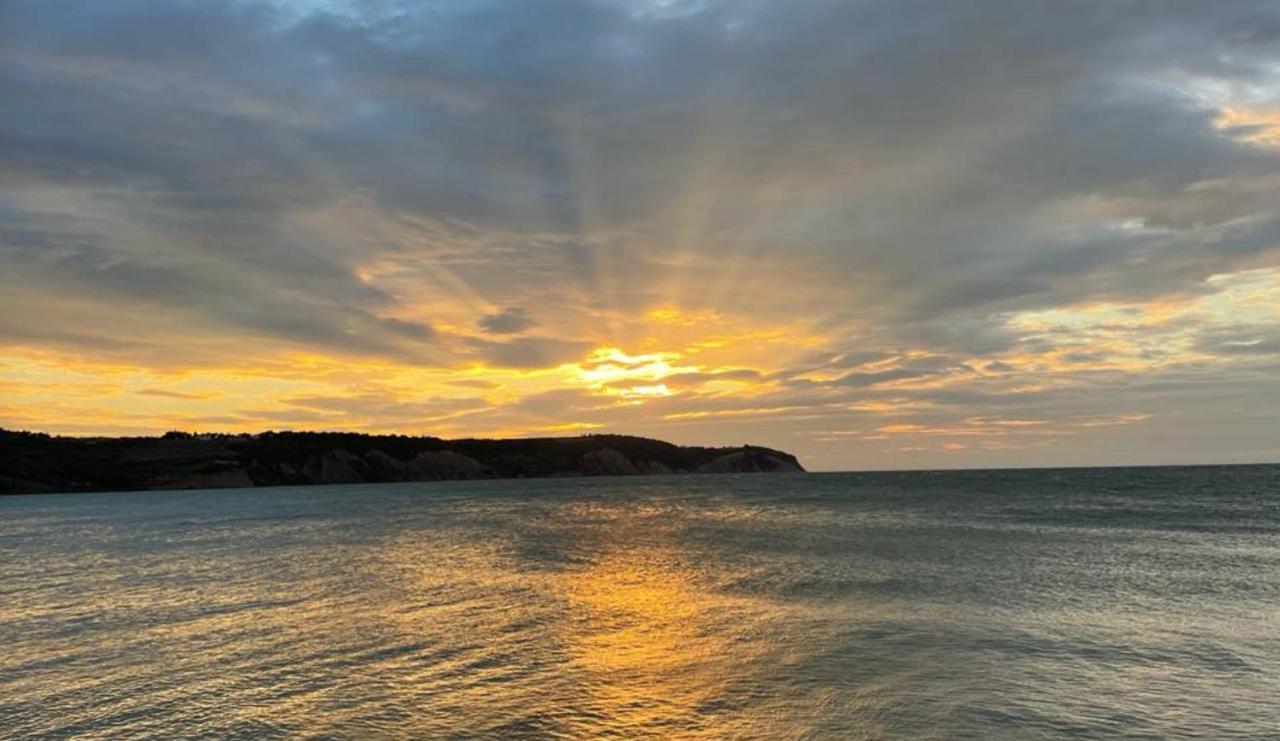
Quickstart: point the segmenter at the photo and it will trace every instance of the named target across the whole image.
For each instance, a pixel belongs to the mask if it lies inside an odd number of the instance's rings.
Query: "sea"
[[[940,472],[624,477],[0,497],[0,738],[270,738],[1145,739],[1280,739],[1280,465]]]

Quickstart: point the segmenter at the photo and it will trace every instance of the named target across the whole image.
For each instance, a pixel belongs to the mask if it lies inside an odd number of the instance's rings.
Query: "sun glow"
[[[631,355],[616,347],[602,347],[592,352],[583,363],[572,366],[572,370],[580,383],[601,393],[621,396],[625,398],[641,398],[674,395],[673,391],[660,380],[678,373],[693,372],[697,370],[696,366],[682,365],[673,365],[681,356],[676,352],[663,352]]]

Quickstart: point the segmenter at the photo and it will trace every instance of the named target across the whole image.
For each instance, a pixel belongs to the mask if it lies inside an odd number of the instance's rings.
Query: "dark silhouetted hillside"
[[[752,445],[734,448],[687,447],[645,438],[616,435],[500,440],[473,439],[445,440],[439,438],[328,432],[271,432],[249,435],[169,433],[161,437],[111,438],[76,438],[0,430],[0,493],[140,490],[564,476],[804,471],[793,455]]]

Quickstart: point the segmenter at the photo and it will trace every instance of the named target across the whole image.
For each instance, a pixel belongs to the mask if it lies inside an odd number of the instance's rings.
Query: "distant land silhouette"
[[[555,438],[445,440],[433,437],[326,432],[268,432],[257,434],[196,434],[174,431],[159,437],[65,437],[0,429],[0,494],[206,488],[537,477],[696,473],[803,472],[794,455],[759,446],[725,447],[678,446],[664,441],[623,435],[591,435]]]

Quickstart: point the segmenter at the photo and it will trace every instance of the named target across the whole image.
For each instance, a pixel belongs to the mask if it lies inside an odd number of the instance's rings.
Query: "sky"
[[[238,2],[155,0],[0,0],[0,427],[77,435],[288,429],[494,437],[626,433],[692,444],[762,444],[790,451],[815,470],[1280,461],[1280,4],[1264,1],[837,0],[525,0]]]

